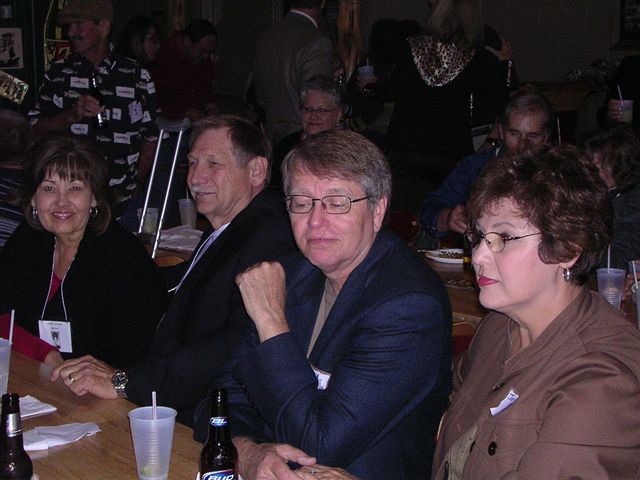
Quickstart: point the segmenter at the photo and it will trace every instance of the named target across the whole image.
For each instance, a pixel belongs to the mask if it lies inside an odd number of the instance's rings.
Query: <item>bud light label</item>
[[[210,424],[215,427],[222,427],[227,426],[228,422],[228,421],[227,417],[211,417],[210,420]]]
[[[233,470],[229,469],[213,472],[207,472],[202,475],[200,480],[235,480],[236,477]]]

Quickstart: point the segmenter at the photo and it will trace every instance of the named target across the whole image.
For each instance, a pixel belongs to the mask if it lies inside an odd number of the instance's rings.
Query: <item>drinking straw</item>
[[[558,144],[560,147],[562,144],[561,135],[560,122],[559,118],[556,118],[557,126]]]
[[[11,311],[10,327],[9,334],[9,338],[8,338],[10,346],[12,344],[12,340],[14,328],[15,315],[15,311],[13,308]]]
[[[609,244],[607,252],[607,270],[609,270],[611,269],[610,265],[611,259],[611,245]]]
[[[623,101],[623,97],[621,91],[620,85],[618,83],[617,88],[617,89],[619,96],[619,98],[621,102]]]
[[[152,391],[152,418],[153,420],[157,420],[157,408],[156,391]]]
[[[636,269],[635,260],[632,260],[632,269],[634,277],[634,281],[636,289],[637,292],[638,286],[638,279]]]

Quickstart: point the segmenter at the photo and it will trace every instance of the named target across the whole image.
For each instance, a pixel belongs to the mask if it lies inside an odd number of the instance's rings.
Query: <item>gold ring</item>
[[[69,374],[68,377],[68,379],[71,385],[72,384],[77,380],[73,377],[73,374]]]

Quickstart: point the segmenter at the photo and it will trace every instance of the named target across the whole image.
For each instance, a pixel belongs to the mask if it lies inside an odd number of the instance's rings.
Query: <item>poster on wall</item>
[[[24,67],[23,56],[22,37],[20,28],[0,28],[0,69],[6,70],[9,69],[20,69]]]

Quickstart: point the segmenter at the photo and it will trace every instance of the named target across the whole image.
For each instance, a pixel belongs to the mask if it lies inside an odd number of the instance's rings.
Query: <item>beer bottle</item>
[[[101,107],[103,107],[103,97],[98,87],[97,78],[93,69],[90,73],[90,86],[89,84],[90,95],[96,99],[100,102]],[[94,119],[94,127],[98,129],[106,129],[108,126],[108,121],[103,108],[97,115]]]
[[[25,451],[23,445],[23,434],[19,403],[19,398],[18,394],[12,393],[7,393],[2,396],[2,413],[1,417],[2,425],[2,430],[0,433],[0,480],[30,480],[33,473],[33,469],[31,459]]]
[[[200,472],[197,478],[201,480],[236,480],[237,451],[231,439],[228,422],[227,403],[227,390],[219,388],[215,388],[212,393],[210,411],[210,416],[207,441],[203,447],[200,460]]]

